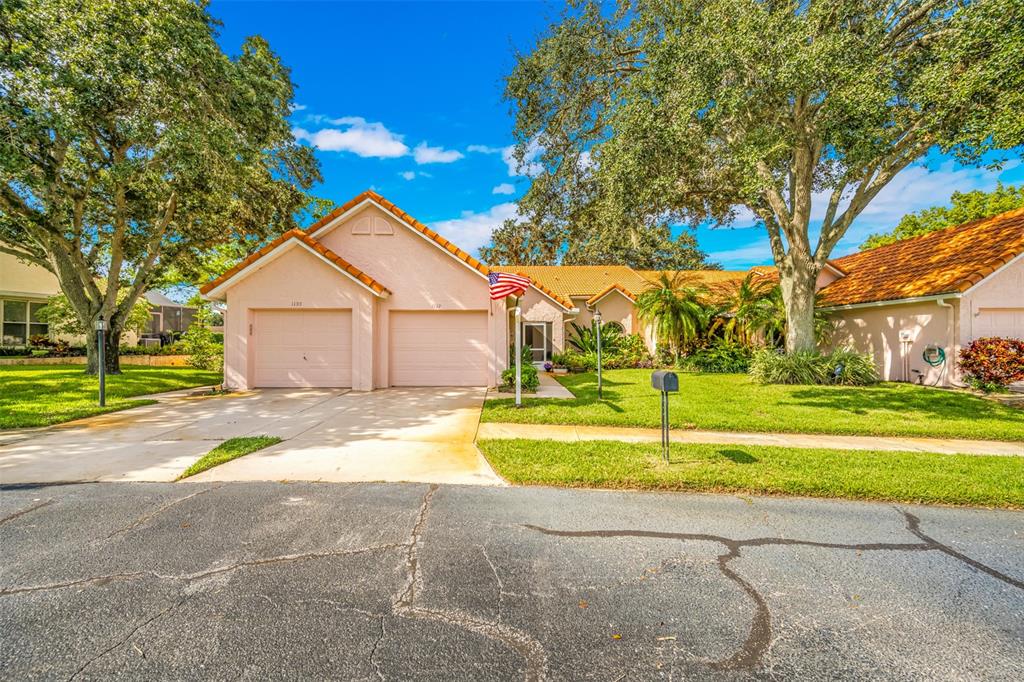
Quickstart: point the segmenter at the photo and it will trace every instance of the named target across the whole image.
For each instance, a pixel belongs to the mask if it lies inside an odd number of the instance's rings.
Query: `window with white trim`
[[[40,335],[47,336],[49,331],[48,325],[39,319],[38,312],[45,306],[45,302],[37,302],[15,299],[0,299],[0,317],[2,317],[2,339],[0,339],[0,345],[11,346],[20,346],[27,345],[30,337]]]

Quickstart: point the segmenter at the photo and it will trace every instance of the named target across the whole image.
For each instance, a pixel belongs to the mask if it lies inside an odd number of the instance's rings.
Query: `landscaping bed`
[[[857,451],[732,445],[672,444],[669,464],[662,461],[660,444],[601,441],[568,441],[516,440],[481,440],[478,445],[496,471],[511,483],[533,485],[784,495],[939,504],[1024,508],[1024,459],[1015,457],[956,455],[908,452]]]
[[[43,426],[60,423],[84,417],[150,404],[155,401],[132,399],[137,396],[193,387],[222,383],[222,374],[190,368],[126,366],[121,375],[108,375],[106,379],[106,407],[98,407],[98,378],[84,374],[82,365],[59,365],[0,366],[0,429]]]
[[[882,383],[864,387],[848,386],[761,385],[742,374],[680,374],[680,393],[670,395],[670,420],[672,428],[749,432],[806,433],[977,439],[1024,441],[1024,411],[961,392],[897,383]],[[482,420],[488,422],[578,424],[658,428],[660,424],[660,395],[650,387],[651,370],[609,370],[604,372],[603,400],[597,400],[596,377],[592,372],[555,378],[577,397],[556,401],[524,397],[522,410],[515,408],[512,400],[488,400],[483,409]]]

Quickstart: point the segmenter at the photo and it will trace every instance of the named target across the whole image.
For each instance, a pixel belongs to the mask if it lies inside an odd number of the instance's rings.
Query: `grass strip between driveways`
[[[39,427],[155,403],[150,399],[132,399],[136,396],[222,383],[222,373],[189,368],[169,367],[123,366],[121,375],[107,375],[106,380],[106,407],[98,407],[98,377],[85,374],[84,365],[22,365],[18,366],[0,366],[0,429]]]
[[[753,446],[695,444],[672,444],[670,463],[664,464],[659,443],[627,443],[611,441],[568,442],[544,440],[481,440],[478,445],[496,471],[510,482],[520,484],[629,489],[742,493],[1019,508],[1024,507],[1024,458],[885,451],[859,451]]]
[[[205,455],[188,468],[177,480],[181,480],[232,460],[281,442],[282,438],[275,436],[264,436],[237,437],[226,440]]]
[[[671,394],[669,411],[672,428],[748,432],[807,433],[1024,441],[1024,411],[963,392],[898,383],[882,383],[865,387],[782,385],[760,385],[744,374],[719,374],[679,373],[680,392]],[[576,374],[556,378],[577,397],[570,399],[523,398],[523,407],[517,410],[512,399],[487,400],[481,419],[486,422],[618,426],[658,428],[660,424],[660,396],[650,386],[651,370],[609,370],[604,373],[603,400],[597,398],[596,376],[592,373]]]

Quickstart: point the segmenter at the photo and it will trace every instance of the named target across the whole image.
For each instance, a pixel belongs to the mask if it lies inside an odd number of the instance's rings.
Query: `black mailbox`
[[[679,392],[679,384],[678,375],[674,372],[663,370],[659,370],[652,373],[652,387],[656,390],[667,392]]]

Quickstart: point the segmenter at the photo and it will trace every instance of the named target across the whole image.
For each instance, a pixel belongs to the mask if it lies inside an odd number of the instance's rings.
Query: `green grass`
[[[852,451],[825,449],[802,449],[767,446],[672,444],[670,463],[662,462],[660,444],[595,441],[566,442],[531,440],[485,440],[477,443],[497,472],[511,482],[521,484],[609,488],[765,494],[1019,508],[1024,507],[1024,459],[1015,457],[952,455],[909,452]]]
[[[178,479],[179,480],[192,476],[224,463],[253,452],[281,442],[281,438],[274,436],[268,436],[236,437],[224,441],[189,467]]]
[[[670,419],[673,428],[729,431],[815,433],[857,435],[935,437],[1024,441],[1024,411],[964,393],[899,383],[884,383],[866,387],[761,385],[740,374],[680,374],[680,393],[670,396]],[[569,400],[523,399],[524,408],[516,410],[511,399],[486,400],[482,421],[499,422],[648,427],[660,426],[660,395],[650,388],[650,370],[610,370],[604,373],[604,401],[596,400],[596,376],[591,373],[568,375],[557,379],[577,397]]]
[[[167,367],[125,366],[121,375],[109,375],[106,379],[106,408],[98,408],[98,378],[84,374],[84,365],[25,365],[21,366],[0,366],[0,429],[46,426],[89,416],[150,404],[153,400],[132,400],[136,396],[185,388],[222,383],[221,373],[187,368]]]

